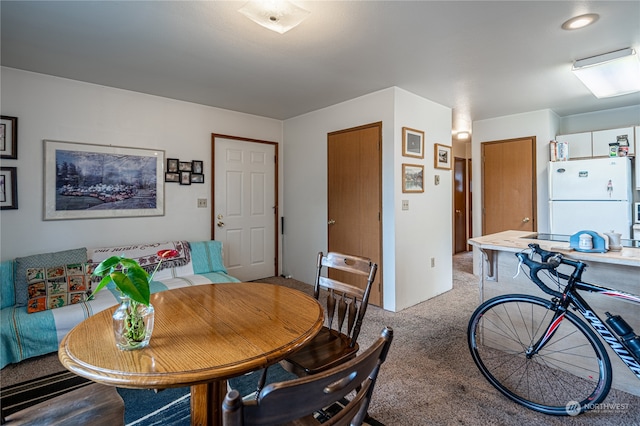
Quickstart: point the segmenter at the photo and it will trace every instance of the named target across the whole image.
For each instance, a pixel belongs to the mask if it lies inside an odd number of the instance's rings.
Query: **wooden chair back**
[[[348,336],[350,348],[355,346],[367,308],[372,285],[377,271],[377,265],[367,258],[334,252],[329,252],[326,256],[320,251],[317,260],[317,268],[314,292],[315,299],[319,299],[321,288],[327,289],[328,293],[325,311],[326,315],[326,327]],[[365,283],[363,287],[350,283],[345,282],[346,280],[355,281],[348,276],[363,277],[360,281]],[[334,317],[336,321],[334,327]]]
[[[284,382],[269,384],[262,389],[256,400],[244,401],[236,389],[227,393],[222,406],[223,426],[291,424],[294,420],[296,425],[321,424],[312,414],[330,406],[355,390],[355,394],[342,409],[322,425],[360,425],[365,420],[380,368],[385,360],[393,338],[393,328],[386,327],[374,344],[364,352],[349,361],[338,366],[320,373]]]

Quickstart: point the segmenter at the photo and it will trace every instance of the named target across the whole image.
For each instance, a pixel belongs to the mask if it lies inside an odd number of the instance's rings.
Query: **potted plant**
[[[93,295],[112,282],[121,294],[121,303],[113,315],[113,327],[117,347],[122,350],[131,350],[143,348],[149,344],[154,324],[154,309],[150,302],[150,283],[163,260],[178,256],[178,250],[161,250],[156,253],[160,259],[151,275],[135,260],[121,256],[112,256],[102,261],[93,271],[93,276],[103,277],[93,293]]]

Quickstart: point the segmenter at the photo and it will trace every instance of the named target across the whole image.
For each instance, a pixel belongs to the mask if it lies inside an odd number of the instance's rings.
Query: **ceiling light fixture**
[[[574,17],[564,22],[561,27],[565,30],[573,30],[583,28],[594,23],[599,19],[599,15],[594,13],[590,13]]]
[[[260,25],[273,31],[283,34],[301,23],[311,13],[287,0],[281,0],[259,1],[252,0],[247,3],[238,11]]]
[[[633,93],[640,91],[640,60],[636,52],[633,48],[626,48],[604,54],[574,61],[572,69],[574,73],[597,98],[604,98],[618,96]]]

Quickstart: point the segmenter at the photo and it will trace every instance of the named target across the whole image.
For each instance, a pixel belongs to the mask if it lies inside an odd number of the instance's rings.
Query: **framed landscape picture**
[[[438,144],[436,143],[434,146],[434,167],[437,169],[444,169],[449,170],[452,168],[451,151],[451,147],[449,146]]]
[[[402,139],[403,139],[402,145],[403,147],[403,156],[410,157],[420,158],[424,158],[424,132],[419,130],[412,129],[407,127],[403,127]]]
[[[164,178],[165,152],[160,150],[122,147],[60,141],[44,140],[44,220],[102,218],[146,216],[164,216]]]
[[[402,190],[403,193],[420,193],[424,192],[424,166],[420,165],[408,164],[402,164],[402,178],[403,183]]]

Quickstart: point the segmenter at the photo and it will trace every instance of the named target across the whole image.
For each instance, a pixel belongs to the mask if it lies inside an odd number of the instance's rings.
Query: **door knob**
[[[527,223],[531,220],[530,219],[529,217],[525,217],[522,221],[523,223]]]
[[[335,224],[335,220],[332,219],[328,221],[328,225],[332,225]]]
[[[224,222],[220,221],[218,221],[217,224],[218,227],[224,227]]]

